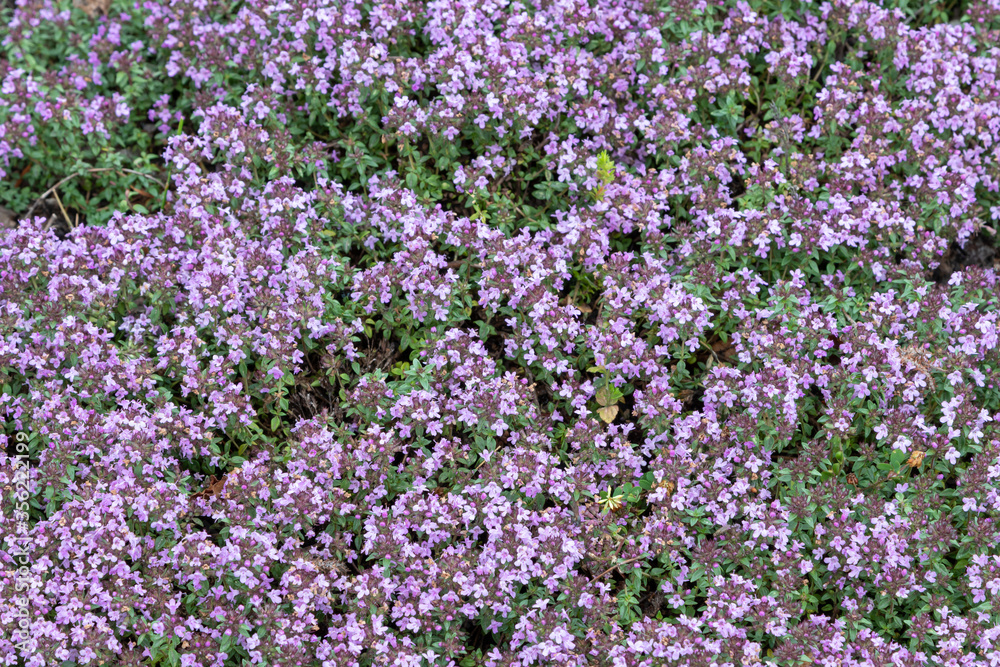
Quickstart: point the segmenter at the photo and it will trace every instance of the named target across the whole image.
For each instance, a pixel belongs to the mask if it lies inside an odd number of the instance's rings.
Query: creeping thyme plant
[[[6,665],[316,666],[861,665],[1000,665],[1000,417],[997,236],[1000,204],[1000,1],[829,0],[364,0],[15,0],[0,15],[0,376],[4,450],[0,454],[0,662]]]

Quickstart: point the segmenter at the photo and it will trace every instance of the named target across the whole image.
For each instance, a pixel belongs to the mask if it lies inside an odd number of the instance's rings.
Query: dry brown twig
[[[125,168],[91,168],[80,172],[76,172],[62,179],[52,186],[38,197],[22,218],[29,218],[34,211],[44,200],[48,196],[55,193],[57,189],[74,178],[85,174],[107,172],[112,171],[118,173],[129,173],[147,178],[166,188],[166,185],[158,179],[148,174],[134,170]],[[69,218],[58,199],[58,195],[56,194],[57,201],[65,216],[68,224],[71,224]]]
[[[54,190],[53,194],[67,224],[72,230],[73,224],[68,215],[65,208],[62,203],[58,195],[58,192]]]

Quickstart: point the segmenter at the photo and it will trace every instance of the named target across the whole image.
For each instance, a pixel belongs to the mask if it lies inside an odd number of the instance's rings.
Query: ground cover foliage
[[[2,9],[0,44],[0,292],[0,378],[4,427],[0,658],[8,665],[842,665],[997,665],[1000,661],[1000,464],[996,236],[1000,210],[1000,2],[693,2],[545,0],[84,2],[21,0]],[[32,482],[26,513],[11,490],[19,473]],[[26,642],[14,635],[25,612],[31,623]]]

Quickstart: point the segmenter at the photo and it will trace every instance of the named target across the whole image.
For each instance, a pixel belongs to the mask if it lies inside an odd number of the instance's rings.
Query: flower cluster
[[[0,200],[17,220],[0,231],[0,410],[5,418],[0,466],[0,659],[4,664],[272,666],[421,665],[995,665],[1000,659],[1000,362],[997,225],[1000,220],[1000,9],[995,0],[884,6],[865,0],[792,5],[771,0],[707,2],[450,0],[171,2],[21,0],[0,12]],[[30,496],[26,542],[14,528],[15,433],[28,433]],[[27,608],[30,640],[11,641]],[[13,554],[31,556],[27,580]]]

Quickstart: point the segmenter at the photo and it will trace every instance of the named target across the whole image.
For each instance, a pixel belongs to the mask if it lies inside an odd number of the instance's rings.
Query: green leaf
[[[652,486],[655,482],[655,477],[652,471],[651,471],[644,474],[639,483],[640,488],[647,491],[651,490]]]
[[[639,500],[641,493],[640,488],[634,486],[630,483],[626,483],[623,488],[624,497],[626,502],[635,504]]]
[[[906,461],[908,457],[908,453],[903,450],[894,450],[890,457],[890,463],[892,468],[897,468],[901,465]]]

